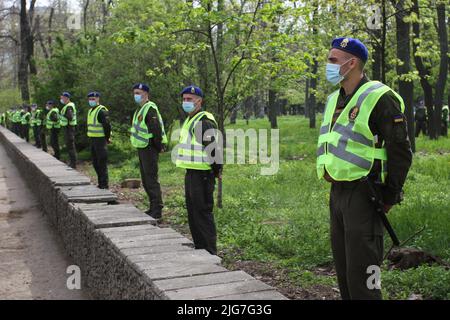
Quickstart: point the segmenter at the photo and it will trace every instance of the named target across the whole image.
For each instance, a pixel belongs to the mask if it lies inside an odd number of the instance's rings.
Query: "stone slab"
[[[208,299],[231,295],[252,293],[271,290],[271,287],[258,280],[247,280],[236,282],[209,285],[205,286],[200,286],[189,288],[166,291],[164,294],[171,300],[189,300]]]
[[[221,273],[216,273],[187,277],[180,277],[171,279],[161,280],[155,281],[154,284],[159,290],[164,291],[191,288],[200,286],[204,286],[218,284],[230,283],[240,281],[250,280],[254,279],[253,277],[243,271],[229,271]]]

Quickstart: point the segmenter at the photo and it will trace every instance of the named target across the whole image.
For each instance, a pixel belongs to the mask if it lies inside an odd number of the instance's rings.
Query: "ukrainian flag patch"
[[[395,115],[394,117],[394,121],[395,123],[399,123],[404,122],[404,118],[403,115]]]

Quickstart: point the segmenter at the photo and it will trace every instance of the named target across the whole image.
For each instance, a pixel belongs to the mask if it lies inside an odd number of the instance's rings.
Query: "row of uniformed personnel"
[[[412,155],[404,111],[405,105],[401,96],[383,83],[369,80],[363,71],[369,55],[364,43],[355,38],[336,38],[332,42],[326,67],[326,79],[332,84],[341,87],[328,97],[319,136],[316,167],[318,177],[329,182],[331,186],[330,199],[330,230],[332,251],[341,295],[343,299],[382,299],[378,280],[372,283],[371,270],[381,267],[383,255],[383,219],[393,206],[402,201],[402,191],[412,160]],[[209,133],[211,128],[218,128],[212,113],[202,111],[203,94],[199,87],[190,86],[182,90],[183,108],[188,115],[182,127],[175,166],[186,169],[185,184],[186,205],[188,212],[189,224],[196,248],[207,249],[212,255],[216,253],[216,231],[212,213],[215,178],[221,175],[221,164],[214,163],[206,152],[207,146],[215,141],[216,133]],[[158,156],[167,141],[161,116],[157,107],[149,98],[150,89],[147,84],[140,83],[134,86],[134,98],[139,107],[134,113],[131,130],[131,143],[138,151],[142,180],[150,201],[150,209],[146,212],[156,218],[160,218],[162,209],[161,190],[158,180]],[[92,130],[101,128],[93,122]]]
[[[202,110],[203,96],[202,90],[194,85],[182,89],[183,109],[188,115],[182,127],[176,166],[186,169],[185,184],[186,204],[192,237],[196,248],[205,249],[212,254],[216,254],[216,231],[213,213],[213,196],[215,185],[215,177],[220,177],[222,165],[212,162],[205,150],[206,146],[215,142],[215,134],[208,129],[217,129],[217,123],[212,114]],[[150,87],[144,83],[139,83],[133,86],[134,101],[138,106],[133,116],[130,132],[130,143],[136,148],[140,165],[141,180],[149,199],[149,208],[146,213],[157,220],[162,217],[163,200],[158,175],[158,164],[159,154],[165,150],[168,142],[162,117],[156,104],[150,100]],[[59,131],[63,128],[71,167],[76,168],[75,130],[77,123],[77,110],[75,104],[70,100],[71,94],[64,91],[59,99],[63,107],[60,111],[53,100],[48,100],[45,112],[34,105],[26,110],[25,114],[20,116],[27,119],[18,131],[16,120],[21,111],[15,110],[12,117],[12,131],[24,137],[29,141],[29,124],[33,127],[37,147],[47,151],[46,134],[50,134],[50,142],[56,158],[60,159],[60,149],[58,139]],[[107,145],[111,143],[111,127],[107,108],[100,103],[100,93],[94,91],[88,94],[88,101],[90,108],[87,115],[87,135],[90,141],[93,165],[98,177],[98,188],[108,189]]]

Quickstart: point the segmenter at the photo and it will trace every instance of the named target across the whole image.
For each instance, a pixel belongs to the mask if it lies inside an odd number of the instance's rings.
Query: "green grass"
[[[262,176],[259,171],[263,165],[225,165],[223,177],[223,209],[214,208],[217,225],[219,249],[237,253],[236,259],[269,262],[291,271],[288,277],[300,285],[324,284],[335,285],[335,278],[314,275],[311,271],[317,266],[329,265],[332,261],[329,239],[329,185],[317,179],[315,169],[315,154],[318,129],[309,129],[307,120],[302,117],[279,117],[280,137],[280,171],[274,176]],[[422,137],[417,140],[417,151],[405,188],[405,199],[402,205],[394,208],[389,216],[400,238],[404,239],[425,224],[426,230],[409,244],[437,255],[450,262],[450,194],[450,140],[443,138],[436,142]],[[437,267],[412,270],[404,273],[384,271],[386,285],[384,295],[388,298],[406,298],[412,291],[423,294],[425,298],[449,298],[444,294],[450,292],[449,272]],[[184,201],[183,178],[184,172],[172,165],[169,152],[160,157],[160,180],[165,193],[165,210],[172,213],[167,220],[174,224],[183,225],[187,223]],[[115,184],[126,178],[139,177],[138,160],[127,139],[117,137],[110,149],[110,179]],[[267,119],[250,120],[249,128],[270,129]],[[248,128],[244,121],[226,128]],[[386,247],[390,244],[386,236]]]

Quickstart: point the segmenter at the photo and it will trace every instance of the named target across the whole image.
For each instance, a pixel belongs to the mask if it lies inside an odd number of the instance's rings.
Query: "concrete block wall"
[[[82,284],[95,299],[151,299],[158,300],[177,299],[181,300],[202,299],[231,299],[256,300],[287,299],[272,288],[242,271],[229,271],[220,265],[221,259],[203,250],[195,250],[191,241],[171,228],[159,228],[154,220],[130,204],[109,205],[117,200],[116,195],[107,190],[101,190],[90,184],[89,178],[21,139],[8,130],[0,126],[0,143],[4,146],[39,201],[42,209],[60,234],[66,250],[80,268],[82,273]]]

